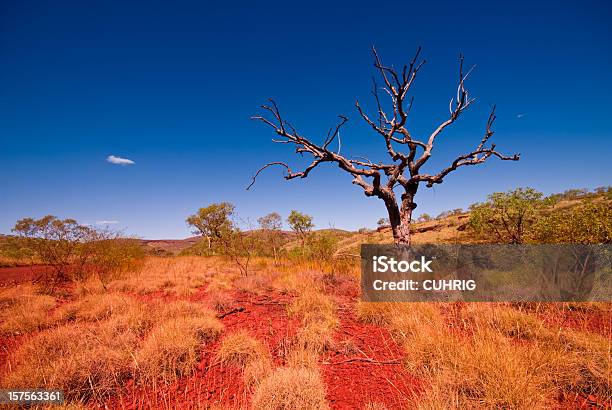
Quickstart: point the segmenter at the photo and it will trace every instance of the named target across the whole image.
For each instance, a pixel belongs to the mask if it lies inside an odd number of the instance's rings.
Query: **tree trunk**
[[[408,188],[401,198],[402,200],[401,210],[398,206],[394,197],[385,200],[385,202],[388,212],[394,240],[395,244],[410,245],[411,243],[411,235],[410,230],[413,210],[417,207],[414,202],[414,198],[418,186],[414,186]]]
[[[389,214],[389,219],[395,244],[399,244],[410,245],[411,241],[410,228],[413,208],[409,207],[409,208],[400,212],[400,211],[395,203],[390,206],[386,206]]]
[[[396,227],[397,235],[394,234],[395,244],[411,245],[411,235],[410,231],[411,223],[411,219],[412,209],[407,213],[402,215],[400,222],[400,225]]]

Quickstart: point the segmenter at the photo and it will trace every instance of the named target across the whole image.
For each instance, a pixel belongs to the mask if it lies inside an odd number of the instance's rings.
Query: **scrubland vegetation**
[[[172,257],[145,256],[134,248],[136,242],[115,237],[78,241],[62,249],[71,249],[69,258],[47,276],[0,286],[0,388],[32,387],[64,389],[69,408],[89,407],[311,409],[340,408],[388,409],[393,408],[507,408],[526,409],[612,405],[611,361],[612,315],[610,303],[367,303],[359,301],[359,261],[355,256],[361,243],[389,242],[391,233],[388,227],[354,233],[330,230],[316,231],[307,215],[293,212],[293,233],[282,231],[278,215],[266,215],[257,230],[238,230],[231,220],[234,209],[230,204],[219,204],[199,211],[191,220],[205,236],[201,242]],[[437,218],[426,217],[414,227],[414,242],[513,242],[532,243],[549,242],[611,243],[610,189],[594,193],[578,191],[546,198],[526,189],[491,196],[486,203],[473,206],[471,213],[459,212]],[[49,238],[27,239],[21,253],[43,262]],[[359,388],[346,392],[348,377],[361,379]],[[75,265],[82,251],[88,255],[84,265]],[[54,225],[66,222],[49,219]]]

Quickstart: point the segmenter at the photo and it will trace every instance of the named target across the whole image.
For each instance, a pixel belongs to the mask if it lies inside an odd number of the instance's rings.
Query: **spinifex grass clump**
[[[203,285],[216,260],[196,257],[178,257],[173,259],[165,258],[148,258],[141,269],[125,279],[115,281],[110,283],[109,288],[115,290],[126,292],[132,292],[144,295],[158,292],[162,292],[173,295],[184,296],[190,295],[196,292],[197,288]]]
[[[56,299],[51,296],[37,293],[37,290],[32,286],[26,285],[22,285],[17,287],[8,289],[0,294],[0,334],[9,335],[19,335],[46,328],[54,324],[55,320],[49,316],[49,312],[56,304]]]
[[[219,335],[223,327],[210,311],[195,303],[177,302],[163,305],[142,302],[125,295],[111,293],[91,295],[59,309],[57,316],[72,322],[40,333],[27,340],[9,356],[10,370],[2,380],[2,388],[13,388],[27,386],[35,388],[63,389],[67,400],[83,402],[89,400],[101,402],[110,396],[121,392],[128,380],[133,378],[138,384],[169,383],[184,375],[191,374],[197,365],[202,345]]]
[[[290,316],[295,316],[301,319],[301,327],[296,336],[296,344],[306,349],[319,353],[333,346],[333,334],[338,325],[338,321],[335,315],[335,307],[333,301],[327,296],[313,289],[307,289],[295,299],[293,303],[288,307],[288,312]]]
[[[235,366],[242,369],[245,383],[248,386],[258,386],[262,380],[272,372],[273,366],[272,359],[268,349],[263,343],[252,336],[247,332],[242,329],[225,337],[222,341],[217,354],[217,360],[224,365]]]
[[[3,380],[2,385],[6,388],[21,388],[28,386],[36,388],[59,389],[63,390],[67,399],[103,399],[122,386],[131,374],[131,353],[136,346],[137,336],[128,329],[119,331],[109,323],[92,325],[77,324],[59,327],[37,335],[23,344],[11,358],[13,369]]]
[[[146,337],[140,350],[136,352],[134,359],[136,363],[136,382],[146,385],[158,382],[170,383],[175,381],[180,377],[189,375],[194,371],[199,359],[200,350],[203,344],[212,340],[220,334],[223,328],[222,324],[215,318],[210,316],[189,316],[168,319],[158,324]]]
[[[259,410],[270,410],[293,409],[316,410],[325,409],[329,408],[325,400],[325,387],[319,375],[316,370],[304,368],[290,368],[286,367],[277,369],[268,377],[263,380],[253,397],[252,404],[254,409]]]

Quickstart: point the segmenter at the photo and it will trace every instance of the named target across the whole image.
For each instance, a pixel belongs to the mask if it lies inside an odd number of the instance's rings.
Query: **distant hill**
[[[469,211],[437,218],[426,222],[414,222],[412,226],[412,242],[416,244],[423,243],[474,243],[479,242],[467,228],[470,216]],[[313,231],[314,235],[330,235],[336,237],[338,249],[336,255],[358,255],[360,244],[369,243],[373,244],[384,243],[392,243],[393,239],[390,227],[383,227],[375,230],[361,230],[357,232],[338,229],[322,229]],[[186,249],[196,245],[204,239],[200,237],[193,237],[181,240],[142,240],[143,244],[151,254],[166,255],[175,255]],[[604,203],[612,205],[612,201],[607,194],[588,193],[580,197],[560,198],[551,206],[543,210],[544,213],[570,208],[590,201],[597,203]],[[301,246],[301,242],[293,231],[282,231],[282,238],[283,248],[288,250]],[[257,234],[261,230],[250,230],[246,234]]]

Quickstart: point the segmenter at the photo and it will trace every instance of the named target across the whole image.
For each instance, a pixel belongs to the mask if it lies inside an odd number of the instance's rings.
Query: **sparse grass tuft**
[[[208,299],[208,305],[213,309],[218,312],[223,312],[229,309],[234,299],[225,291],[219,289],[211,290],[210,287],[207,289]]]
[[[54,322],[49,314],[49,310],[55,306],[56,302],[55,297],[35,293],[34,288],[27,286],[19,286],[3,292],[0,296],[0,305],[2,308],[0,311],[0,334],[13,335],[28,333],[36,330],[40,330],[51,326]]]
[[[296,343],[300,348],[310,350],[317,353],[321,353],[334,347],[335,343],[333,337],[334,332],[338,324],[334,318],[329,318],[325,320],[307,322],[298,331],[296,337]]]
[[[130,352],[136,341],[136,336],[128,332],[117,334],[111,333],[107,327],[76,324],[56,328],[40,334],[25,342],[10,359],[12,370],[3,380],[4,387],[13,388],[27,386],[39,388],[63,389],[67,399],[85,399],[89,398],[102,399],[108,396],[121,387],[129,375],[131,359]]]
[[[529,340],[533,340],[544,333],[549,332],[545,325],[542,321],[531,315],[523,313],[513,308],[501,305],[495,305],[487,303],[472,303],[467,305],[459,312],[466,328],[489,328],[502,334],[508,337]]]
[[[167,383],[173,382],[180,377],[192,374],[199,360],[200,349],[202,344],[214,339],[221,333],[223,326],[216,318],[203,316],[201,317],[182,317],[168,319],[156,326],[146,338],[141,349],[135,354],[136,370],[136,381],[141,384],[151,384],[160,381]]]
[[[389,325],[391,316],[390,313],[394,308],[393,303],[381,302],[363,302],[361,301],[357,303],[357,317],[361,322],[374,325],[381,326]]]
[[[165,319],[187,317],[214,317],[214,313],[210,310],[198,303],[180,300],[169,304],[163,305],[159,313],[161,317]]]
[[[297,297],[288,308],[288,312],[290,316],[296,316],[300,318],[302,323],[302,327],[298,332],[296,338],[296,342],[299,347],[305,349],[309,349],[319,353],[333,346],[333,334],[338,325],[338,321],[335,315],[335,308],[334,304],[330,298],[319,292],[309,289]]]
[[[254,387],[258,387],[264,379],[268,377],[272,373],[273,369],[273,364],[270,358],[266,356],[261,358],[250,361],[245,365],[243,371],[243,375],[244,381],[247,386]]]
[[[243,330],[240,330],[227,336],[222,340],[217,353],[217,359],[223,364],[244,368],[248,363],[264,359],[269,358],[269,353],[266,347],[258,340],[253,337],[247,332]]]
[[[13,305],[18,302],[21,298],[36,295],[40,293],[36,287],[32,284],[28,282],[4,288],[0,288],[0,308],[4,309]]]
[[[114,281],[109,284],[109,289],[127,292],[134,292],[140,294],[148,294],[156,292],[161,292],[183,296],[187,296],[195,293],[198,287],[202,286],[205,282],[209,272],[215,262],[213,258],[190,257],[165,258],[160,258],[150,257],[146,259],[143,267],[128,278]]]
[[[258,275],[241,276],[235,279],[233,283],[234,287],[238,290],[258,294],[262,294],[271,289],[271,282],[266,276],[258,274]]]
[[[315,370],[318,369],[318,356],[317,352],[311,349],[303,348],[297,347],[299,348],[293,348],[288,355],[287,360],[287,366],[293,368],[307,368]]]
[[[319,375],[316,371],[305,368],[279,368],[268,377],[261,382],[254,395],[252,401],[253,409],[257,410],[262,409],[262,410],[301,409],[305,410],[312,409],[328,409],[329,407],[325,399],[325,387]]]
[[[90,294],[72,304],[66,305],[59,310],[57,314],[61,316],[63,320],[75,320],[91,322],[107,319],[113,315],[125,313],[130,307],[132,299],[128,295],[112,292],[114,293],[102,293]]]

